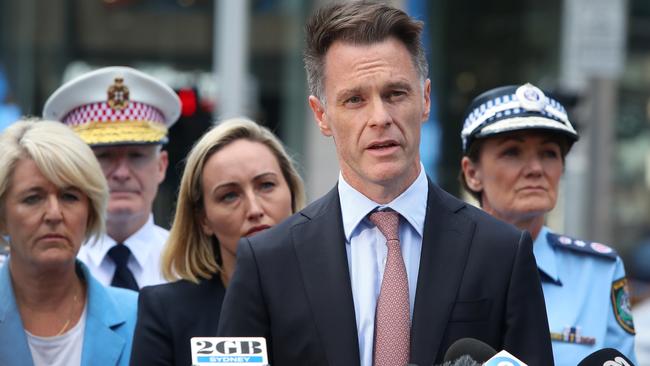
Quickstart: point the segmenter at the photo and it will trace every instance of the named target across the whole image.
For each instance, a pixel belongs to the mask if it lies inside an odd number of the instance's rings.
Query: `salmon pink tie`
[[[374,366],[404,366],[408,364],[410,347],[410,316],[408,283],[406,271],[400,248],[399,233],[399,213],[392,211],[380,211],[369,214],[369,218],[387,239],[388,252],[376,310],[375,327]]]

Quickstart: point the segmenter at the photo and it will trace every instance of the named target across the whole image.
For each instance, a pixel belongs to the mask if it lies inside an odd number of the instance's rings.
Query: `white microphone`
[[[508,352],[504,350],[502,350],[486,361],[482,366],[528,366],[526,364]]]
[[[193,337],[191,340],[191,361],[193,366],[221,366],[225,365],[234,366],[268,366],[268,354],[267,350],[266,339],[262,337]]]

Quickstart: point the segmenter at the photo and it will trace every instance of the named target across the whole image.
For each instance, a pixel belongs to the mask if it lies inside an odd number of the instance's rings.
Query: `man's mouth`
[[[393,140],[388,140],[384,141],[374,142],[369,145],[368,149],[377,150],[378,150],[395,147],[400,145],[395,141]]]

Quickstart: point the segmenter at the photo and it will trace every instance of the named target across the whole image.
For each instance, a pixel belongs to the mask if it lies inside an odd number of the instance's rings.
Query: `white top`
[[[168,282],[162,277],[160,259],[163,248],[169,235],[168,231],[161,227],[154,225],[152,214],[146,224],[124,242],[132,254],[127,264],[140,288]],[[92,275],[103,285],[110,286],[115,270],[115,263],[106,255],[111,248],[118,243],[108,235],[104,235],[100,241],[87,243],[81,247],[78,257],[88,268]]]
[[[59,336],[45,337],[36,336],[26,331],[27,340],[32,356],[34,366],[75,366],[81,364],[81,360],[86,319],[86,307],[85,307],[77,324],[65,333]]]
[[[428,181],[422,165],[420,173],[414,182],[401,194],[392,201],[384,205],[374,202],[350,186],[340,174],[338,188],[340,198],[343,226],[346,238],[346,249],[354,303],[358,334],[361,365],[366,366],[372,365],[376,306],[381,286],[388,251],[385,238],[378,228],[367,219],[367,215],[376,208],[382,209],[389,207],[401,215],[399,229],[400,245],[408,280],[410,313],[412,318],[416,294],[416,290],[422,246],[423,233],[427,207]]]

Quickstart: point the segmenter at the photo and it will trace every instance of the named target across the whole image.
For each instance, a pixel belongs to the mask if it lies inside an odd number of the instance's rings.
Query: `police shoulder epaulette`
[[[566,249],[575,251],[586,254],[589,254],[615,260],[618,256],[615,250],[608,246],[597,242],[590,242],[572,238],[564,235],[560,235],[548,232],[547,235],[547,239],[554,247]]]

